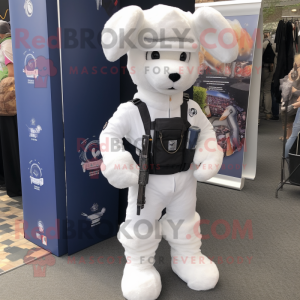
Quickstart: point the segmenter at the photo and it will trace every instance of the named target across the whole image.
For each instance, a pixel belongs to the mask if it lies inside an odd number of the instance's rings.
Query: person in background
[[[20,161],[19,154],[18,133],[17,122],[17,115],[13,116],[0,116],[0,134],[1,142],[4,177],[7,192],[8,196],[13,197],[22,196],[21,187]],[[4,57],[4,66],[2,66],[2,78],[0,78],[1,81],[8,77],[14,77],[13,56],[11,35],[10,30],[10,26],[7,22],[0,20],[0,50],[2,53],[2,57]]]
[[[10,26],[8,22],[1,20],[0,21],[0,39],[2,56],[4,57],[4,61],[6,68],[7,69],[3,69],[2,73],[4,77],[0,77],[0,81],[1,80],[7,76],[10,77],[14,77],[13,58],[12,45],[10,29]]]
[[[300,131],[300,97],[299,97],[296,103],[293,104],[294,108],[297,109],[297,112],[294,123],[293,124],[292,133],[286,144],[286,151],[285,155],[287,159],[289,156],[289,152],[298,136],[298,134]]]
[[[277,100],[276,94],[274,86],[274,82],[272,78],[271,90],[272,102],[272,114],[273,116],[269,119],[273,121],[278,121],[279,119],[280,109],[280,105]],[[274,73],[275,72],[277,65],[277,58],[276,47],[276,43],[274,43],[275,49],[274,69]],[[271,36],[273,41],[275,41],[275,33]]]
[[[3,162],[2,151],[1,140],[1,136],[0,139],[0,190],[6,191],[5,181],[4,176]],[[5,58],[0,48],[0,81],[8,76],[8,72],[7,68],[5,64]]]
[[[289,156],[289,152],[297,138],[300,131],[300,95],[297,100],[297,102],[293,103],[293,104],[294,109],[297,109],[297,111],[295,119],[292,127],[292,131],[290,136],[288,140],[287,141],[285,151],[285,157],[288,158]],[[294,61],[297,65],[298,69],[298,80],[300,76],[300,54],[297,54],[294,59]],[[292,93],[297,93],[297,91],[299,95],[300,90],[294,89],[296,88],[292,87]],[[292,82],[291,75],[292,70],[289,75],[289,81]]]
[[[274,87],[274,83],[272,80],[271,88],[272,104],[272,114],[273,116],[268,120],[274,121],[278,121],[279,119],[280,106],[278,102],[277,101],[276,95]]]
[[[275,66],[276,56],[273,64],[262,62],[262,67],[261,88],[261,97],[260,101],[262,106],[263,99],[264,101],[264,108],[265,118],[266,120],[273,119],[272,110],[272,102],[271,87],[273,76],[275,70]],[[268,31],[264,31],[263,50],[263,55],[269,43],[271,43],[272,48],[275,55],[276,55],[276,45],[272,39],[271,40],[270,34]]]

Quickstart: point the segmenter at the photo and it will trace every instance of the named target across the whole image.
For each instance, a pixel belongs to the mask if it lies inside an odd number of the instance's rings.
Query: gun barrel
[[[145,194],[146,188],[147,183],[148,185],[149,176],[148,159],[149,145],[150,139],[149,135],[144,135],[142,141],[142,150],[140,154],[139,162],[140,170],[138,183],[139,185],[138,195],[137,202],[137,215],[140,215],[141,209],[143,209],[146,202]]]
[[[142,185],[140,185],[139,188],[138,193],[137,206],[138,210],[137,211],[137,215],[141,215],[140,214],[141,209],[143,209],[146,202],[145,199],[146,201],[145,193],[145,189],[146,187]]]

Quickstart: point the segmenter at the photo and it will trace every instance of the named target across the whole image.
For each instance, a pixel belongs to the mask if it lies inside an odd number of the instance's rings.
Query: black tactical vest
[[[145,134],[151,136],[148,158],[149,156],[149,173],[159,175],[170,175],[185,171],[189,169],[193,160],[195,152],[195,149],[186,149],[188,130],[191,125],[187,120],[189,95],[188,94],[184,94],[183,104],[181,106],[181,117],[169,118],[159,118],[152,122],[151,121],[150,114],[146,104],[139,99],[135,99],[131,101],[139,110],[145,131]],[[136,163],[139,164],[139,159],[134,146],[123,140],[124,142],[125,149],[131,153]]]

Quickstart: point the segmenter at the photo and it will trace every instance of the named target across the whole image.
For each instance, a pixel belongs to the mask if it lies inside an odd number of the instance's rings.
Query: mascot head
[[[164,94],[170,96],[189,89],[195,82],[199,74],[199,58],[198,54],[201,46],[215,58],[224,63],[230,63],[238,57],[238,47],[234,31],[224,17],[216,10],[208,7],[200,8],[193,14],[181,10],[177,8],[163,5],[158,5],[144,12],[139,6],[129,6],[120,10],[107,22],[102,33],[102,44],[104,53],[107,59],[112,62],[118,60],[122,55],[128,54],[128,69],[134,82],[137,86],[149,91]]]

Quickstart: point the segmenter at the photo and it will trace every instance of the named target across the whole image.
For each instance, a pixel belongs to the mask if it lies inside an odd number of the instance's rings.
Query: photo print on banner
[[[36,121],[33,117],[30,121],[30,126],[29,126],[26,124],[27,127],[29,132],[29,136],[32,141],[38,141],[38,137],[42,130],[42,127],[40,125],[36,124]]]
[[[258,15],[253,15],[249,16],[238,16],[226,17],[232,28],[237,40],[239,48],[239,54],[237,59],[231,63],[222,63],[211,55],[201,46],[199,56],[200,65],[199,76],[194,85],[194,99],[200,106],[212,124],[216,133],[218,144],[223,150],[224,154],[224,159],[223,166],[219,173],[222,174],[240,178],[243,166],[243,154],[246,149],[246,136],[247,112],[251,77],[253,65],[253,59],[258,20]]]
[[[32,185],[33,185],[35,190],[40,191],[41,188],[44,184],[44,179],[42,173],[42,169],[40,165],[40,163],[35,160],[31,160],[29,163],[30,167],[28,168],[30,175],[30,181]]]
[[[104,167],[102,158],[99,145],[99,141],[96,137],[96,136],[91,137],[93,138],[82,139],[78,139],[77,145],[77,149],[81,163],[83,173],[89,172],[89,175],[91,179],[99,179],[100,171],[103,167]]]
[[[91,213],[90,215],[89,215],[83,212],[81,215],[86,218],[87,221],[90,222],[92,228],[93,227],[99,225],[100,225],[100,221],[102,217],[106,211],[106,208],[102,208],[102,209],[99,213],[99,205],[96,203],[95,202],[91,208],[90,207]]]

